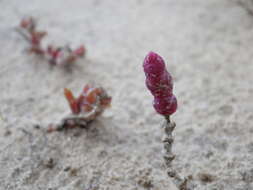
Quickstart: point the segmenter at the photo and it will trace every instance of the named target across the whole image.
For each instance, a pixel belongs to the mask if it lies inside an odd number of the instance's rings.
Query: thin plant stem
[[[174,183],[179,190],[192,190],[192,188],[187,187],[188,185],[188,179],[186,178],[182,178],[178,173],[173,167],[172,162],[175,158],[175,156],[172,151],[172,148],[174,140],[172,134],[176,126],[175,122],[171,122],[169,114],[168,116],[165,116],[165,120],[166,120],[163,126],[164,132],[163,142],[164,146],[164,157],[163,155],[165,162],[167,171],[167,175],[172,178],[173,183]]]

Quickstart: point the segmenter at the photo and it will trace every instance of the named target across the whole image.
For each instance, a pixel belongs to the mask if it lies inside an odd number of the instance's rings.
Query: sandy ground
[[[142,61],[147,52],[152,50],[162,55],[167,62],[168,69],[175,78],[175,93],[179,101],[179,110],[172,117],[177,124],[174,149],[177,156],[174,165],[183,176],[192,175],[197,190],[253,190],[253,106],[252,102],[253,92],[253,56],[252,52],[253,40],[253,16],[248,12],[253,4],[248,1],[241,1],[246,7],[234,0],[138,0],[116,1],[110,0],[76,1],[46,0],[40,1],[0,0],[0,66],[0,116],[0,190],[139,190],[143,189],[162,190],[174,189],[171,180],[167,178],[162,157],[161,130],[162,117],[155,113],[151,105],[152,97],[145,87]],[[113,97],[112,107],[108,110],[87,130],[77,129],[63,133],[46,134],[44,131],[49,123],[58,121],[70,111],[63,95],[63,87],[69,87],[77,95],[86,83],[93,83],[104,86]],[[44,44],[52,42],[61,45],[67,43],[74,45],[85,44],[88,49],[87,58],[79,61],[70,74],[62,68],[50,68],[46,62],[25,53],[26,43],[13,29],[24,15],[32,15],[39,19],[39,27],[48,30],[49,34]],[[205,174],[211,175],[211,180],[204,179]],[[42,129],[35,129],[34,124],[40,124]]]

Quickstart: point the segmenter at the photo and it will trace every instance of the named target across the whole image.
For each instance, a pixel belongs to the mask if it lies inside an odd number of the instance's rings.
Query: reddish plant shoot
[[[64,65],[68,64],[73,63],[79,58],[83,57],[85,53],[85,49],[83,45],[74,50],[72,50],[69,46],[61,47],[55,47],[51,45],[50,44],[47,48],[47,56],[49,60],[49,63],[53,65]]]
[[[88,113],[95,114],[94,116],[100,115],[104,110],[105,108],[109,107],[111,102],[111,98],[102,87],[93,87],[89,85],[86,85],[81,93],[78,98],[75,98],[72,93],[69,89],[65,88],[64,93],[67,100],[69,104],[71,110],[73,114],[84,114]]]
[[[29,31],[30,32],[34,31],[35,26],[35,22],[33,18],[31,17],[26,17],[28,18],[23,18],[20,23],[20,27],[25,29]]]
[[[36,25],[35,19],[31,17],[21,19],[20,26],[17,31],[30,43],[29,52],[39,55],[42,55],[49,60],[49,64],[54,65],[67,65],[73,63],[79,58],[83,57],[85,55],[86,51],[84,46],[82,45],[77,48],[73,50],[68,46],[62,47],[57,47],[52,45],[48,45],[46,49],[43,48],[41,43],[43,38],[47,35],[47,32],[43,31],[38,31]]]
[[[82,57],[84,56],[86,50],[85,49],[83,45],[81,45],[81,46],[74,50],[73,53],[75,56]]]
[[[69,104],[72,113],[63,118],[60,123],[56,125],[50,124],[48,129],[47,130],[48,132],[59,131],[66,129],[70,129],[76,127],[87,128],[91,122],[95,120],[98,116],[102,114],[104,110],[110,106],[112,98],[111,98],[103,88],[99,87],[93,87],[90,85],[86,85],[79,96],[76,98],[69,89],[65,88],[64,90],[64,94]]]
[[[19,30],[19,31],[24,38],[28,41],[30,45],[29,52],[32,53],[40,55],[44,55],[45,53],[44,49],[42,48],[41,43],[42,39],[47,35],[47,32],[43,31],[38,31],[36,27],[36,23],[34,19],[32,17],[28,17],[21,20],[20,24],[20,28],[23,30]]]
[[[173,83],[172,78],[170,74],[166,69],[166,67],[164,61],[161,56],[153,52],[151,52],[145,57],[144,61],[143,66],[146,77],[146,85],[154,97],[153,105],[156,111],[160,114],[166,116],[172,115],[177,109],[177,100],[175,96],[173,94]]]

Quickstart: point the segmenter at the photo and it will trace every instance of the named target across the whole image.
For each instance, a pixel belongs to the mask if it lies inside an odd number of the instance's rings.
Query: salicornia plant
[[[49,44],[46,48],[42,46],[42,41],[44,38],[48,33],[45,31],[41,31],[37,29],[37,24],[36,20],[32,17],[27,17],[29,18],[23,18],[20,23],[19,28],[18,26],[17,30],[28,42],[30,47],[28,48],[28,52],[34,54],[39,55],[47,59],[49,64],[54,66],[57,65],[67,66],[70,65],[75,62],[80,58],[85,56],[86,50],[84,46],[85,45],[81,45],[75,49],[72,49],[69,45],[63,46],[57,46]]]
[[[188,179],[180,177],[176,171],[172,168],[172,162],[175,158],[175,156],[172,152],[172,147],[174,139],[173,138],[172,133],[176,125],[176,124],[169,119],[171,115],[176,112],[177,108],[177,100],[173,92],[173,82],[172,78],[170,74],[166,69],[165,63],[161,56],[153,52],[151,52],[145,57],[144,61],[143,66],[146,77],[146,85],[147,87],[154,97],[153,106],[158,113],[164,116],[166,121],[164,125],[164,129],[165,135],[163,139],[164,147],[165,151],[164,158],[167,169],[168,176],[172,178],[176,186],[181,190],[189,190],[188,183]]]
[[[98,116],[102,114],[104,110],[110,106],[112,98],[107,93],[105,89],[101,87],[94,87],[90,85],[86,85],[83,89],[81,93],[78,97],[75,97],[69,89],[65,88],[64,91],[65,98],[67,99],[69,106],[71,110],[71,114],[63,118],[61,122],[55,126],[54,125],[50,125],[48,129],[48,132],[59,131],[66,129],[68,129],[78,127],[84,128],[88,127],[91,122],[95,120]]]

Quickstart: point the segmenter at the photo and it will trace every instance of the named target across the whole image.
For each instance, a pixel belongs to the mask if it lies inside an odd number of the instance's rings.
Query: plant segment
[[[104,110],[110,106],[112,98],[107,93],[105,89],[101,87],[94,87],[90,85],[86,85],[83,89],[80,95],[76,98],[69,89],[65,88],[64,90],[64,94],[67,100],[72,113],[66,117],[64,117],[60,123],[59,125],[49,127],[48,132],[57,131],[70,128],[79,127],[85,128],[93,121],[104,112]]]
[[[151,51],[144,59],[143,68],[145,73],[146,79],[146,85],[149,90],[154,97],[153,106],[156,111],[160,114],[164,116],[165,120],[165,124],[163,125],[164,131],[164,136],[163,140],[164,148],[164,158],[167,169],[168,176],[172,178],[175,184],[179,190],[189,190],[193,189],[189,187],[189,182],[188,178],[181,178],[179,174],[173,169],[172,162],[175,158],[175,156],[172,152],[172,147],[174,139],[173,138],[172,133],[176,125],[173,121],[171,123],[170,116],[177,111],[177,100],[173,92],[173,82],[172,77],[166,68],[165,63],[161,56]]]
[[[42,43],[42,41],[47,34],[47,32],[45,31],[41,31],[37,29],[37,24],[34,18],[33,17],[29,17],[21,20],[20,24],[17,30],[28,42],[30,46],[28,49],[28,52],[38,55],[42,56],[47,59],[50,65],[68,65],[77,61],[77,60],[85,55],[86,51],[85,46],[81,45],[75,49],[69,48],[71,47],[67,45],[63,47],[53,45],[49,44],[46,48],[43,48]]]

